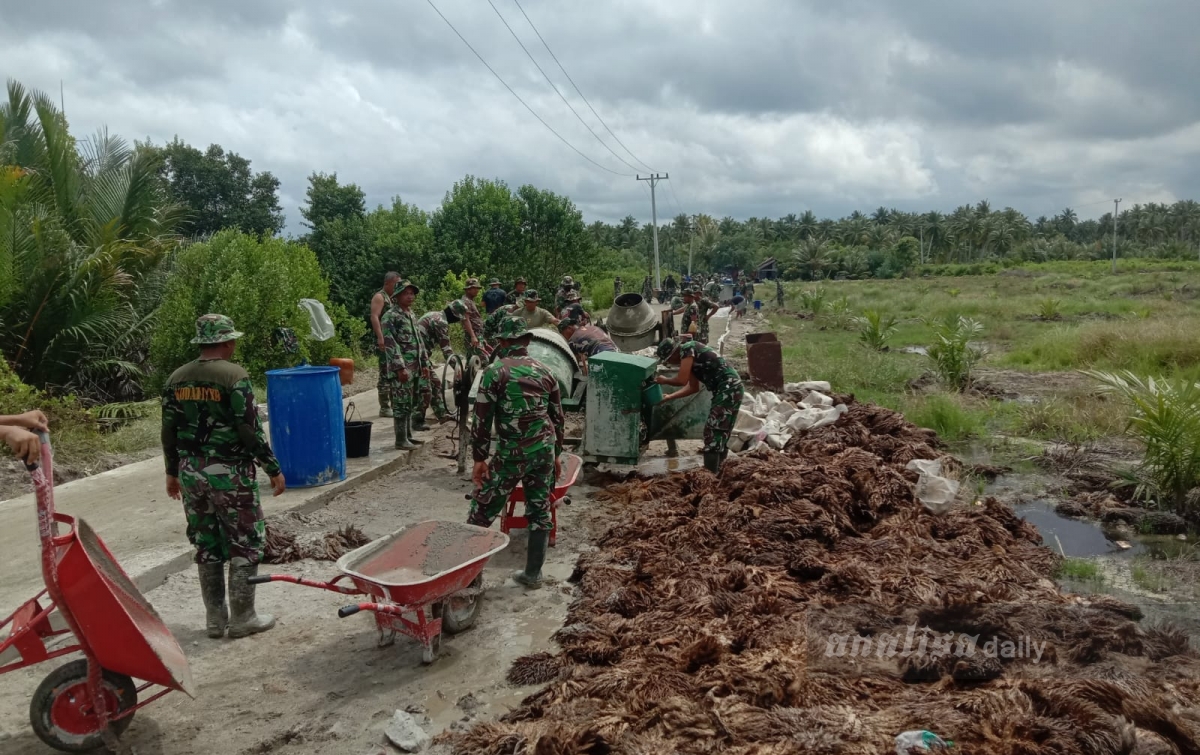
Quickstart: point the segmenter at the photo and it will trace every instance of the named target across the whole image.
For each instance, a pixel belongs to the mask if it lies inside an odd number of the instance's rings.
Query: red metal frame
[[[96,717],[97,729],[107,747],[115,751],[119,746],[109,727],[111,722],[130,716],[139,709],[155,701],[173,689],[165,688],[117,715],[108,710],[103,687],[103,671],[92,646],[63,597],[63,589],[58,570],[60,551],[76,542],[75,517],[55,512],[53,478],[53,455],[48,435],[41,434],[41,465],[30,470],[36,496],[38,531],[41,547],[41,567],[45,588],[23,604],[0,624],[0,629],[12,625],[9,634],[0,644],[0,655],[14,646],[22,659],[0,666],[0,674],[32,666],[43,661],[81,651],[87,662],[88,673],[86,685]],[[46,647],[46,639],[67,634],[73,635],[76,642],[51,651]],[[66,629],[55,630],[49,619],[56,609],[66,625]],[[58,535],[59,523],[68,526],[67,534]],[[139,693],[155,685],[147,683],[136,689]],[[45,597],[50,600],[44,607],[40,601]]]
[[[582,468],[582,459],[572,454],[562,454],[565,465],[562,477],[558,479],[550,494],[550,509],[552,525],[550,532],[549,545],[554,548],[557,538],[557,510],[559,501],[565,497],[570,487],[574,485]],[[502,533],[509,534],[512,529],[523,529],[529,526],[527,517],[515,515],[516,503],[523,503],[525,499],[523,485],[519,483],[509,496],[505,509],[501,515],[500,526]]]

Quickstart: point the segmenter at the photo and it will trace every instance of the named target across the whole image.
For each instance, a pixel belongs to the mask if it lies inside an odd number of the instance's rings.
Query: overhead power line
[[[568,73],[521,5],[520,0],[513,0],[516,5],[545,48],[577,93],[616,142],[636,161],[648,170],[655,170],[635,155],[619,138],[601,117]]]
[[[432,0],[426,0],[429,5],[502,85],[543,125],[561,141],[580,156],[597,167],[615,175],[628,177],[633,174],[624,173],[612,169],[598,162],[580,150],[560,134],[541,117],[492,67],[483,57],[465,38],[442,12],[438,8]]]
[[[632,170],[637,171],[638,167],[628,162],[610,147],[582,117],[566,97],[562,93],[527,48],[500,12],[492,0],[488,0],[490,6],[518,44],[555,92],[564,103],[591,134],[606,150]]]

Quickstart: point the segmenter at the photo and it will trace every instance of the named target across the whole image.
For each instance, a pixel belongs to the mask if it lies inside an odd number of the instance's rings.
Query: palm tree
[[[69,133],[65,117],[45,94],[26,91],[18,82],[9,81],[6,102],[0,104],[0,167],[0,207],[0,269],[6,271],[0,290],[0,348],[20,379],[37,387],[86,393],[96,398],[134,398],[142,371],[155,304],[156,270],[179,241],[174,231],[181,217],[179,208],[166,202],[157,174],[160,158],[151,150],[136,149],[104,130],[79,145]]]
[[[832,261],[828,244],[823,238],[811,237],[800,242],[793,252],[793,261],[807,273],[808,279],[813,280],[819,279],[823,271],[830,268]]]
[[[806,239],[818,233],[819,226],[819,222],[814,213],[810,210],[806,210],[801,216],[799,220],[799,237],[801,240]]]

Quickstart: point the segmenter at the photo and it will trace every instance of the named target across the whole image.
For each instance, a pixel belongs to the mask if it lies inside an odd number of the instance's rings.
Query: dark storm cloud
[[[524,6],[598,110],[640,158],[671,174],[676,192],[659,191],[660,219],[685,210],[746,217],[812,210],[835,215],[880,205],[946,209],[982,198],[1037,214],[1123,192],[1158,199],[1200,195],[1200,181],[1190,168],[1200,156],[1200,48],[1191,38],[1200,23],[1200,2],[1164,0],[1148,5],[1077,0],[1015,0],[1002,4],[955,0],[848,0],[844,2],[745,0],[613,0],[589,3],[525,0]],[[63,0],[35,3],[0,0],[0,70],[32,87],[56,92],[62,80],[72,122],[86,133],[104,124],[130,138],[169,139],[176,134],[197,145],[220,142],[280,176],[290,229],[296,231],[308,173],[333,170],[364,187],[372,205],[397,194],[431,209],[466,172],[569,193],[590,217],[648,216],[644,187],[588,165],[527,114],[423,0],[195,0]],[[634,172],[599,145],[547,86],[485,0],[434,0],[449,19],[523,98],[579,149],[618,172]],[[604,133],[553,64],[511,0],[493,2],[597,132]]]

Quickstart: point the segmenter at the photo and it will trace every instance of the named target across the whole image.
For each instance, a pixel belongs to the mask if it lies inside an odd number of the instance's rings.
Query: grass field
[[[1200,379],[1200,263],[1124,260],[1114,275],[1108,262],[1049,263],[1012,268],[990,276],[785,284],[786,311],[768,310],[769,322],[783,343],[786,379],[828,379],[836,389],[904,411],[913,422],[935,429],[949,442],[1002,434],[1075,443],[1121,434],[1126,421],[1126,410],[1115,398],[1097,395],[1096,383],[1078,370],[1131,371],[1143,377]],[[929,321],[961,317],[977,321],[982,328],[970,343],[987,351],[976,368],[976,389],[961,393],[935,379],[931,358],[922,353],[936,342]],[[868,310],[897,319],[884,352],[870,349],[860,341],[861,317]]]

